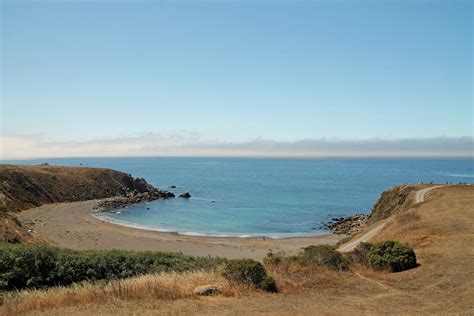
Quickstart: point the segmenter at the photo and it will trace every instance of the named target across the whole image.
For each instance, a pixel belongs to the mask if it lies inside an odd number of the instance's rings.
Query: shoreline
[[[185,254],[199,256],[217,256],[229,258],[251,258],[259,260],[266,256],[269,251],[278,252],[283,252],[290,255],[298,253],[306,246],[321,244],[335,244],[346,236],[330,234],[312,236],[301,236],[274,238],[267,237],[209,236],[202,236],[186,235],[173,232],[165,232],[126,226],[101,219],[94,216],[93,208],[101,200],[88,200],[90,201],[50,204],[12,214],[37,238],[49,244],[77,250],[100,249],[115,249],[143,251],[147,250],[173,252],[181,252]]]
[[[110,213],[107,211],[93,211],[91,215],[94,219],[110,224],[134,229],[147,231],[151,232],[166,233],[175,234],[179,236],[201,237],[220,238],[242,238],[240,239],[251,238],[260,239],[262,238],[278,240],[284,239],[297,238],[307,238],[324,236],[331,235],[336,235],[329,232],[323,234],[288,236],[279,236],[257,235],[244,234],[240,235],[232,235],[228,234],[216,235],[194,232],[189,232],[185,233],[172,230],[149,227],[142,225],[138,224],[134,224],[130,222],[114,219],[106,215],[99,215]]]

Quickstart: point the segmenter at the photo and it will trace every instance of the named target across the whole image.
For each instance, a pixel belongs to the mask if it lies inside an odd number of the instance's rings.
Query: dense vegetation
[[[322,266],[339,270],[348,270],[350,261],[348,257],[341,253],[336,250],[334,246],[328,245],[317,245],[315,246],[309,246],[305,248],[302,256],[301,260],[304,265],[310,266],[314,265],[318,266]]]
[[[263,260],[264,264],[269,265],[274,265],[294,263],[302,266],[311,267],[324,267],[336,270],[349,270],[350,258],[336,250],[335,246],[327,245],[312,245],[305,248],[303,252],[298,255],[286,257],[280,253],[274,254],[276,253],[269,252]]]
[[[336,270],[348,270],[352,261],[362,265],[370,267],[375,270],[384,270],[392,272],[398,272],[410,269],[417,266],[416,255],[412,248],[399,242],[393,241],[382,241],[374,244],[368,243],[360,243],[353,252],[348,255],[338,252],[334,246],[328,245],[307,246],[303,252],[295,256],[285,256],[280,253],[275,253],[269,252],[263,260],[265,265],[282,265],[295,264],[308,267],[324,267]]]
[[[172,271],[179,272],[198,270],[211,270],[226,262],[226,259],[217,258],[188,256],[178,253],[120,251],[116,250],[104,251],[77,251],[62,249],[44,245],[38,246],[19,244],[13,244],[1,243],[0,248],[0,290],[8,290],[28,288],[40,288],[52,286],[63,286],[78,282],[89,280],[93,281],[119,279],[149,273],[155,273]]]
[[[373,269],[380,270],[388,270],[392,272],[399,272],[413,268],[417,266],[416,255],[413,249],[407,245],[394,241],[383,241],[371,245],[370,251],[368,253],[368,263]]]
[[[369,266],[369,261],[368,257],[372,246],[372,244],[367,242],[362,242],[357,245],[357,246],[350,254],[353,261],[364,266]]]
[[[368,243],[360,243],[351,254],[352,259],[356,262],[363,265],[368,266],[376,270],[386,270],[392,272],[398,272],[407,270],[417,266],[416,255],[413,249],[407,245],[394,241],[382,241],[374,244]]]
[[[260,289],[271,292],[277,292],[278,290],[275,280],[271,277],[267,275],[267,273],[265,269],[261,263],[251,259],[238,259],[234,260],[230,260],[224,267],[223,276],[232,283],[248,284],[252,285]]]

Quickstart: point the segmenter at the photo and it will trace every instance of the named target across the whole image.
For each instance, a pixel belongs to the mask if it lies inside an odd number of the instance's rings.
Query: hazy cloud
[[[266,139],[257,139],[245,142],[205,141],[196,134],[188,133],[178,133],[166,135],[149,134],[133,137],[109,139],[100,139],[87,141],[53,142],[46,140],[39,136],[21,135],[0,136],[0,159],[9,159],[63,157],[132,156],[250,156],[273,157],[310,157],[333,156],[473,156],[474,150],[474,141],[472,137],[446,137],[402,139],[367,139],[363,140],[325,139],[306,139],[294,141],[278,141]]]

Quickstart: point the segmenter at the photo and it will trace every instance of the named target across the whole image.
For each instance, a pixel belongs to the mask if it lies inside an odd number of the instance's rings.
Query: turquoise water
[[[382,191],[396,184],[428,182],[443,183],[474,182],[474,160],[469,158],[459,159],[352,159],[347,158],[307,159],[254,159],[232,158],[78,158],[74,159],[45,159],[33,161],[21,161],[25,163],[40,163],[46,161],[51,164],[102,167],[117,169],[145,179],[159,188],[166,189],[171,185],[176,185],[177,189],[168,189],[178,194],[187,191],[193,196],[190,200],[176,199],[132,205],[118,212],[107,215],[109,219],[128,225],[195,235],[246,236],[258,236],[281,237],[324,234],[322,224],[332,218],[360,213],[368,213]]]

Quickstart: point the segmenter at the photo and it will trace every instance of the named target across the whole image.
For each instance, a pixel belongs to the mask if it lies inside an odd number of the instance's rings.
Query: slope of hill
[[[384,219],[409,207],[414,204],[414,199],[410,199],[410,194],[415,191],[416,191],[417,187],[413,185],[398,185],[400,186],[395,186],[383,192],[372,209],[367,221],[370,225],[380,220]]]

